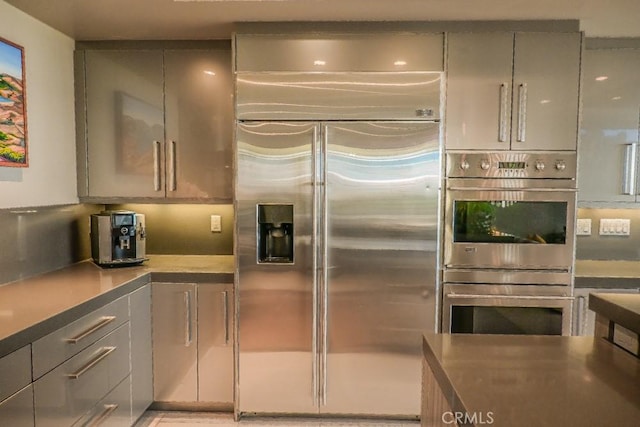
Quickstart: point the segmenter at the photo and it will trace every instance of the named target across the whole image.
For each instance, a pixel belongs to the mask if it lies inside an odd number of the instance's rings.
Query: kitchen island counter
[[[0,286],[0,357],[5,355],[112,301],[133,291],[151,281],[232,282],[234,271],[234,256],[196,256],[150,255],[149,260],[139,266],[114,268],[102,268],[89,261],[84,261],[65,268],[34,277],[16,281]]]
[[[591,426],[634,425],[640,417],[640,360],[601,338],[588,337],[439,334],[426,334],[423,343],[426,390],[437,390],[423,394],[423,425],[453,425],[451,420],[457,417],[466,422],[459,425],[528,426]]]

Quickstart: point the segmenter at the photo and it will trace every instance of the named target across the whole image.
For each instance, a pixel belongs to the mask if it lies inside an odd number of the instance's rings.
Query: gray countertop
[[[621,289],[640,289],[640,261],[611,261],[589,260],[576,260],[575,265],[575,288],[598,288]]]
[[[426,334],[423,343],[424,355],[453,411],[475,414],[492,412],[493,426],[545,427],[627,426],[636,425],[640,416],[640,360],[632,355],[600,338],[588,337],[439,334]]]
[[[234,256],[192,256],[150,255],[148,261],[139,266],[114,268],[101,268],[89,261],[80,262],[63,269],[26,279],[13,282],[0,286],[0,357],[37,339],[119,297],[127,294],[151,281],[184,282],[233,282],[234,268]]]
[[[605,294],[589,294],[589,309],[622,326],[636,333],[640,334],[640,294],[621,294],[609,293]]]

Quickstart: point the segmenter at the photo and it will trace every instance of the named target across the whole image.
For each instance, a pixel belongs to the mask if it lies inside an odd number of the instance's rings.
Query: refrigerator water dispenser
[[[289,204],[259,204],[257,209],[258,227],[258,263],[293,263],[294,257],[293,232],[294,234],[293,213],[293,205]]]

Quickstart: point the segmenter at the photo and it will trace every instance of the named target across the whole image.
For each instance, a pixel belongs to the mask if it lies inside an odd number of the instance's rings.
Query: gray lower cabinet
[[[0,402],[0,424],[13,427],[34,427],[34,421],[33,386],[30,384],[8,398]]]
[[[129,301],[131,336],[131,425],[135,422],[153,402],[153,384],[152,351],[151,306],[151,285],[147,285],[130,294]]]
[[[21,427],[34,426],[33,388],[31,384],[32,378],[31,345],[27,345],[1,358],[0,359],[0,424],[3,425]]]
[[[596,325],[596,313],[588,308],[589,293],[638,293],[640,290],[636,289],[614,289],[592,288],[575,288],[574,291],[573,316],[572,335],[577,336],[594,336],[594,333]]]
[[[231,284],[189,283],[157,283],[152,284],[154,399],[158,405],[169,407],[173,404],[195,404],[199,406],[206,404],[213,406],[225,404],[230,406],[233,401],[233,370],[232,307],[233,296]]]

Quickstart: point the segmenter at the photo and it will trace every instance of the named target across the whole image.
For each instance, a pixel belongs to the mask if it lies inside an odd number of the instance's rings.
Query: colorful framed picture
[[[0,37],[0,167],[28,167],[27,146],[26,88],[24,64],[24,48]]]

